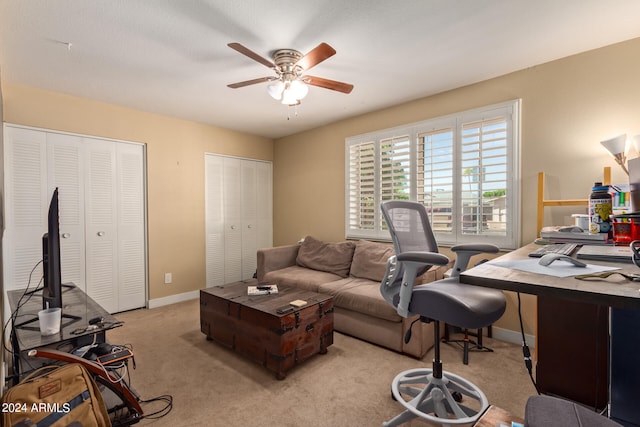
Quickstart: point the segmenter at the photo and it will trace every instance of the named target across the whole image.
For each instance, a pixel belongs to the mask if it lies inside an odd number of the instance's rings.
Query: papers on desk
[[[584,245],[577,251],[577,259],[585,259],[606,261],[615,262],[623,262],[632,263],[632,251],[630,247],[626,245],[622,246],[606,246]]]
[[[539,274],[543,274],[558,277],[569,277],[584,274],[590,274],[613,270],[617,270],[620,268],[598,265],[587,264],[587,267],[579,267],[567,262],[561,261],[556,261],[548,266],[539,265],[539,259],[535,258],[528,258],[509,261],[492,261],[491,264],[496,266]]]
[[[609,239],[607,233],[590,233],[587,231],[574,231],[574,226],[549,226],[541,228],[540,232],[541,239],[551,243],[574,243],[581,244],[602,245],[614,243]]]

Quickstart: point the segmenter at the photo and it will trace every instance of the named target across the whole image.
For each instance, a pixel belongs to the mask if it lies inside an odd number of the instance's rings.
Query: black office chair
[[[573,402],[550,396],[534,395],[528,399],[525,409],[525,426],[531,427],[622,427],[622,425],[606,417]]]
[[[391,233],[396,254],[388,260],[386,273],[380,288],[383,297],[404,317],[419,315],[422,321],[434,323],[435,351],[432,369],[423,368],[407,370],[397,375],[392,383],[392,396],[405,407],[405,411],[382,425],[395,426],[417,417],[442,425],[471,424],[488,408],[488,399],[477,386],[461,377],[443,370],[440,358],[440,322],[466,329],[479,329],[492,324],[503,315],[506,305],[506,300],[502,291],[481,287],[459,284],[458,275],[465,270],[472,256],[481,253],[497,253],[498,247],[488,244],[473,244],[457,245],[451,248],[457,256],[450,278],[414,287],[416,278],[434,265],[445,265],[450,261],[447,257],[439,253],[425,207],[419,203],[403,201],[389,201],[382,204],[382,213]]]

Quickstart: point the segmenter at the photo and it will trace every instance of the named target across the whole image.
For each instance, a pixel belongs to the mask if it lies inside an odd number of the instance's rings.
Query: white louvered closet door
[[[257,268],[257,248],[272,247],[272,188],[271,163],[207,154],[205,154],[205,202],[206,256],[206,285],[210,287],[252,278]]]
[[[63,283],[72,283],[86,292],[85,269],[85,244],[84,211],[83,166],[83,151],[82,138],[77,136],[47,133],[47,156],[48,194],[51,195],[56,186],[59,190],[59,215],[61,259],[61,274]]]
[[[47,230],[47,213],[53,189],[59,187],[60,213],[61,270],[63,283],[73,282],[111,313],[145,306],[146,300],[146,275],[145,158],[144,145],[21,127],[14,125],[5,125],[5,209],[6,227],[3,242],[3,261],[5,290],[26,288],[31,270],[42,260],[42,236]],[[42,276],[42,268],[38,266],[34,272],[31,287],[35,287]]]
[[[240,159],[232,158],[224,158],[223,169],[224,195],[223,206],[225,231],[224,235],[225,241],[224,275],[226,283],[237,281],[242,279],[242,187],[241,183],[242,175],[242,164]]]
[[[146,278],[145,267],[146,263],[145,228],[145,212],[144,149],[143,145],[119,143],[116,146],[117,174],[117,217],[118,245],[117,249],[118,261],[117,291],[118,311],[128,310],[144,306],[146,301]]]
[[[117,186],[116,175],[116,150],[113,142],[96,140],[86,146],[87,150],[87,166],[88,172],[85,178],[86,210],[86,259],[87,293],[107,311],[114,312],[118,309],[117,286],[118,259],[117,254],[117,224],[116,191]]]
[[[256,162],[246,161],[242,162],[241,178],[242,216],[241,232],[242,246],[242,280],[250,279],[256,271],[257,261],[257,233],[258,229],[257,218],[257,185]]]
[[[224,237],[223,186],[223,158],[217,156],[205,155],[205,212],[206,258],[206,288],[225,284],[224,267],[225,252],[224,243]]]
[[[3,238],[3,264],[4,286],[6,290],[25,288],[29,285],[34,290],[42,276],[42,267],[37,265],[42,261],[42,235],[47,229],[46,213],[48,208],[47,175],[46,137],[44,133],[26,129],[6,127],[4,150],[5,174],[5,230]],[[30,273],[35,267],[33,275],[29,284]]]

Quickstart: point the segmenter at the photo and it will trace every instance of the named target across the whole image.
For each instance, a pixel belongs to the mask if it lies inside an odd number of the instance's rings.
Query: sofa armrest
[[[257,278],[259,282],[262,282],[266,273],[277,270],[296,265],[296,258],[300,247],[299,243],[294,245],[290,245],[268,248],[259,249],[257,253]]]

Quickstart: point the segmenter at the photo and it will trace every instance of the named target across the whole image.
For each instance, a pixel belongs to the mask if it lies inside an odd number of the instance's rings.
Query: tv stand
[[[39,330],[39,326],[38,328],[27,326],[25,326],[40,320],[36,312],[35,317],[30,319],[14,325],[14,328],[22,328],[30,330]],[[61,322],[61,329],[63,326],[67,326],[81,319],[81,317],[66,313],[63,311],[61,315],[61,319],[71,319],[72,321],[65,324]],[[28,295],[32,296],[39,292],[43,291],[42,287],[23,293],[23,295]],[[61,285],[64,288],[71,289],[75,289],[76,287],[74,284],[66,283]],[[43,302],[43,309],[46,309],[46,300],[43,294],[42,296]]]
[[[61,314],[61,329],[74,323],[82,319],[82,317],[64,313]],[[28,325],[39,321],[39,318],[36,313],[36,317],[30,319],[20,323],[14,325],[14,328],[19,328],[28,330],[32,330],[39,331],[39,327],[27,326]],[[63,322],[62,319],[71,319],[71,322]]]
[[[31,320],[24,322],[20,322],[23,326],[14,323],[11,330],[11,340],[13,360],[13,373],[6,379],[13,380],[13,384],[18,384],[21,374],[21,358],[24,358],[30,349],[60,348],[61,344],[68,343],[74,347],[84,345],[95,341],[97,343],[106,341],[106,331],[122,325],[119,321],[80,289],[71,283],[64,292],[64,303],[65,317],[72,320],[62,322],[60,332],[49,336],[42,336],[38,327],[24,326],[38,320],[37,314],[42,308],[40,302],[35,298],[19,304],[24,294],[24,290],[15,290],[7,292],[11,313],[15,312],[15,319],[27,317]],[[89,321],[95,318],[102,318],[100,325],[95,329],[88,329]],[[33,366],[33,360],[28,364]]]

